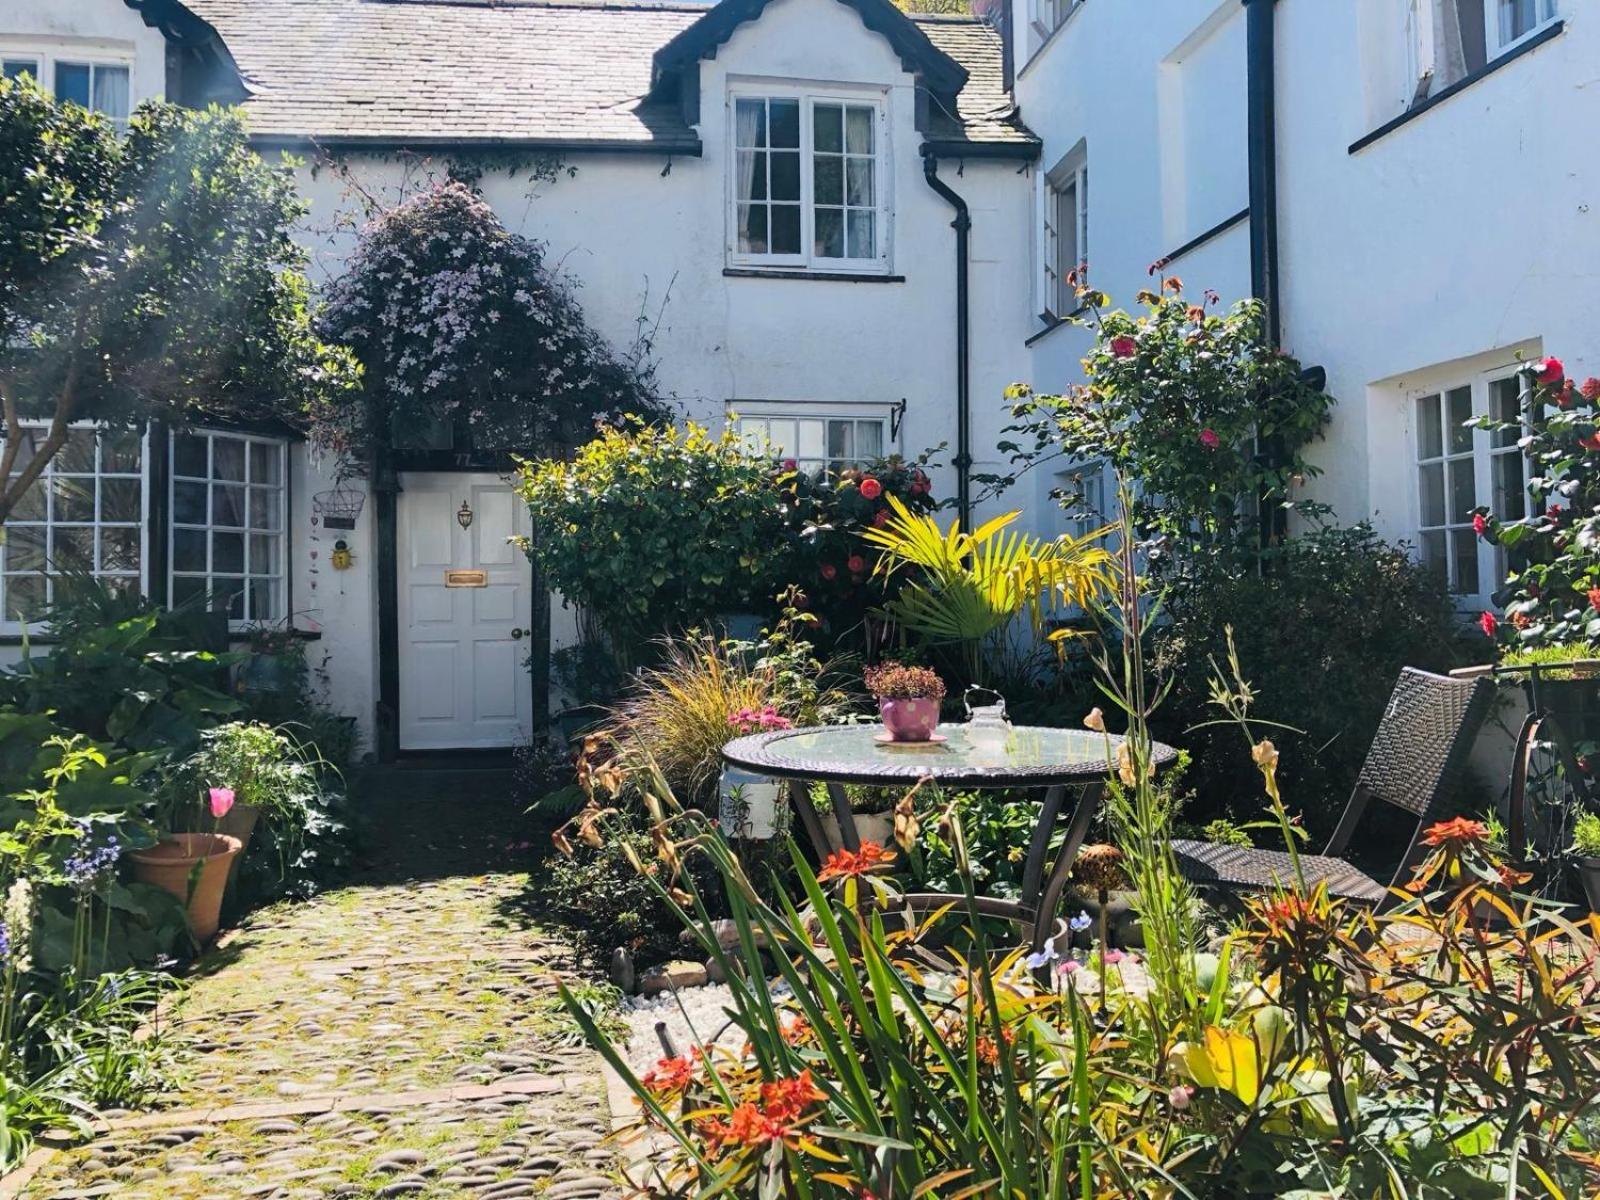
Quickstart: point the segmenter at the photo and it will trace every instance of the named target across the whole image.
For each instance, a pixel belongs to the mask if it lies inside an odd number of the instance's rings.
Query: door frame
[[[399,750],[400,671],[398,506],[403,472],[512,475],[514,468],[509,459],[484,462],[473,455],[430,451],[389,454],[374,465],[373,482],[377,539],[378,695],[374,720],[377,761],[389,764],[402,757],[419,757],[448,752]],[[550,630],[550,598],[536,565],[528,561],[530,588],[530,652],[531,724],[535,737],[549,726]]]

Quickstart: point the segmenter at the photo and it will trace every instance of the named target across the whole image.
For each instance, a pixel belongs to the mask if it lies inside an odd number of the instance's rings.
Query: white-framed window
[[[1105,461],[1078,462],[1056,473],[1052,496],[1062,509],[1064,518],[1062,530],[1076,538],[1080,538],[1118,520],[1115,474]]]
[[[28,74],[37,82],[41,75],[39,59],[35,56],[7,53],[0,56],[0,77],[16,79]]]
[[[58,100],[73,102],[101,113],[119,124],[125,123],[130,114],[130,69],[127,64],[55,59],[54,64],[54,92]]]
[[[1518,442],[1522,422],[1519,379],[1508,369],[1463,381],[1452,386],[1411,394],[1417,480],[1418,548],[1423,562],[1436,571],[1465,606],[1485,607],[1506,576],[1505,551],[1478,537],[1473,528],[1473,510],[1484,505],[1505,521],[1525,517],[1528,503],[1526,461]],[[1486,415],[1517,424],[1517,428],[1489,432],[1468,427],[1465,422]]]
[[[889,408],[874,412],[848,406],[825,406],[737,403],[731,406],[735,427],[748,449],[781,460],[793,459],[799,469],[810,472],[861,467],[894,453]]]
[[[68,439],[9,515],[0,549],[0,610],[5,628],[15,629],[40,619],[57,598],[58,576],[68,573],[93,575],[108,587],[132,591],[143,588],[146,538],[144,464],[146,450],[144,435],[137,431],[98,430],[84,425],[70,430]],[[20,449],[15,466],[19,475],[32,456],[29,445]],[[29,441],[43,437],[43,425],[26,427]]]
[[[280,622],[287,614],[286,572],[287,568],[287,444],[281,439],[232,432],[202,431],[173,433],[170,445],[170,502],[169,595],[172,605],[198,601],[226,611],[233,623]]]
[[[1040,39],[1047,38],[1081,7],[1085,0],[1031,0],[1031,21],[1035,32]]]
[[[1078,309],[1078,304],[1072,280],[1074,271],[1081,278],[1088,266],[1088,170],[1085,144],[1081,143],[1043,177],[1042,206],[1043,309],[1045,317],[1062,317]]]
[[[1557,0],[1408,0],[1407,31],[1410,72],[1408,103],[1416,103],[1442,90],[1511,50],[1555,21],[1559,15]]]
[[[888,271],[887,137],[886,104],[882,93],[848,93],[763,86],[730,92],[731,153],[729,258],[732,264],[825,271]]]

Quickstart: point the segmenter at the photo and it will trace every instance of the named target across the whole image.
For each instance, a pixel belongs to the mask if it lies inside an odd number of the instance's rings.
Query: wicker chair
[[[1422,830],[1445,817],[1474,740],[1490,709],[1495,689],[1489,679],[1456,679],[1405,667],[1390,698],[1346,810],[1322,855],[1300,854],[1300,864],[1308,884],[1325,882],[1330,893],[1381,907],[1391,897],[1391,891],[1418,861]],[[1288,853],[1177,839],[1171,843],[1181,872],[1194,883],[1244,891],[1260,890],[1294,879]],[[1362,872],[1343,857],[1356,829],[1374,798],[1415,815],[1417,820],[1405,853],[1387,884]]]

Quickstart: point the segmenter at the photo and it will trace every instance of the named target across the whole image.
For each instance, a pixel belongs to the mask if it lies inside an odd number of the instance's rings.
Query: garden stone
[[[700,964],[681,960],[675,960],[645,972],[640,981],[640,992],[646,996],[655,996],[667,991],[703,986],[707,981],[706,968]]]
[[[712,922],[711,929],[720,947],[726,951],[739,949],[740,943],[737,923],[731,919],[719,919]],[[686,929],[679,933],[679,942],[685,945],[698,945],[701,939],[694,930]],[[753,928],[751,932],[755,946],[759,949],[766,949],[768,944],[766,933],[762,928]]]

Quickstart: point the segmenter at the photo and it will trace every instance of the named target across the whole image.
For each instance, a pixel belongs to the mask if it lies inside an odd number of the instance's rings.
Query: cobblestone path
[[[363,854],[367,864],[348,885],[307,902],[262,909],[225,937],[207,958],[172,1016],[188,1044],[182,1086],[159,1111],[110,1118],[107,1133],[86,1145],[50,1156],[20,1188],[13,1181],[1,1194],[44,1200],[108,1197],[172,1200],[479,1197],[483,1200],[583,1200],[620,1195],[598,1058],[582,1045],[554,990],[555,979],[568,966],[560,939],[542,930],[521,906],[532,850],[503,772],[394,771],[367,781],[362,791],[378,813]]]

